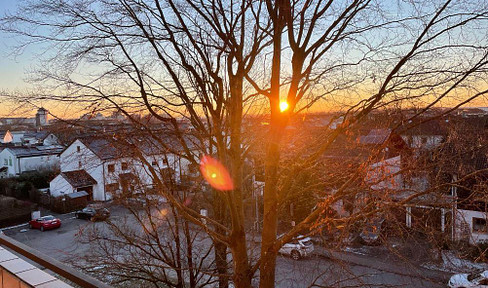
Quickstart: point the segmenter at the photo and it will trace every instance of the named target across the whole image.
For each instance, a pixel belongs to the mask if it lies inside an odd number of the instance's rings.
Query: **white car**
[[[310,237],[304,237],[300,235],[295,238],[293,238],[290,242],[285,244],[280,248],[279,253],[287,255],[290,255],[294,260],[298,260],[311,254],[314,250],[314,246],[312,242]]]
[[[451,277],[448,283],[448,287],[453,288],[469,288],[473,287],[480,288],[488,288],[488,271],[479,271],[474,273],[468,274],[466,273],[456,274]]]

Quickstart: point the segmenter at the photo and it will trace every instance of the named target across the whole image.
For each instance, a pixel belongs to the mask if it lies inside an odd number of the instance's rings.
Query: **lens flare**
[[[200,170],[202,175],[209,184],[215,189],[224,191],[231,190],[234,188],[232,180],[230,175],[227,169],[217,160],[207,155],[202,157],[200,165]]]

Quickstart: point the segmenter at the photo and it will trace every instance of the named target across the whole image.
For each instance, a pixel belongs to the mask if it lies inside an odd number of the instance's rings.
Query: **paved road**
[[[288,257],[280,256],[277,261],[277,287],[308,287],[314,282],[321,287],[446,287],[447,280],[449,275],[444,273],[431,271],[415,267],[405,263],[390,262],[386,263],[369,256],[350,253],[338,252],[331,253],[317,246],[316,255],[296,262]],[[101,223],[94,223],[84,220],[75,219],[74,214],[66,214],[57,216],[62,220],[62,225],[59,229],[42,232],[38,230],[29,230],[26,226],[5,230],[5,234],[52,257],[62,261],[73,260],[78,256],[85,255],[90,248],[90,244],[81,244],[76,241],[77,235],[85,229],[93,225],[105,225]],[[112,216],[112,221],[124,217],[125,211],[119,207],[111,208]]]

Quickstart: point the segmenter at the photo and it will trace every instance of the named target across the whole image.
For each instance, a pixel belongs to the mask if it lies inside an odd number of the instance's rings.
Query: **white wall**
[[[43,140],[43,145],[48,146],[52,145],[56,145],[59,144],[59,140],[58,140],[57,136],[51,133]]]
[[[18,158],[7,148],[0,152],[0,166],[4,166],[8,167],[8,176],[14,176],[20,174],[27,171],[35,171],[41,169],[54,169],[59,167],[59,156],[55,155],[48,155]],[[6,166],[5,163],[9,163]],[[7,162],[4,161],[7,160]]]
[[[55,197],[56,197],[67,194],[76,192],[74,188],[69,184],[63,176],[59,175],[58,174],[50,183],[50,194]]]
[[[103,161],[80,141],[76,140],[61,154],[60,161],[61,172],[78,170],[83,169],[95,179],[98,184],[93,186],[93,194],[94,200],[103,201],[111,199],[113,196],[105,192],[105,185],[116,183],[120,183],[120,174],[127,173],[133,173],[138,179],[134,185],[136,189],[152,185],[153,181],[152,175],[149,168],[139,159],[125,158]],[[155,155],[145,156],[146,161],[155,169],[158,175],[164,168],[172,168],[175,174],[175,180],[179,181],[182,173],[187,173],[190,162],[185,159],[180,159],[174,155],[170,154],[165,157],[164,155]],[[122,171],[122,162],[128,163],[128,169]],[[114,172],[109,172],[109,165],[114,165]],[[77,146],[80,146],[80,152],[77,151]],[[156,165],[152,165],[154,160]],[[167,157],[167,163],[164,161]],[[78,165],[81,161],[81,167]]]
[[[44,156],[27,157],[19,158],[20,164],[20,171],[18,172],[22,173],[28,171],[34,171],[40,169],[46,168],[47,169],[55,169],[59,168],[59,156],[57,155],[42,155]]]
[[[16,166],[18,166],[18,164],[17,160],[13,154],[7,149],[4,149],[0,154],[0,165],[3,167],[7,167],[8,169],[7,174],[10,178],[10,176],[15,176],[17,171]]]
[[[480,218],[488,220],[487,213],[485,212],[469,210],[457,209],[456,211],[455,226],[456,240],[462,240],[468,237],[469,243],[473,244],[481,242],[488,241],[488,232],[483,232],[473,231],[473,218]]]
[[[437,135],[410,135],[408,136],[402,136],[403,140],[408,144],[410,148],[419,149],[421,148],[430,150],[435,148],[439,146],[443,140],[443,136]]]
[[[70,146],[66,148],[60,156],[60,168],[62,172],[81,170],[85,170],[89,174],[97,181],[97,185],[93,185],[93,199],[96,201],[106,201],[105,197],[103,173],[103,161],[80,141],[76,139]],[[77,149],[78,145],[80,148],[80,153]],[[81,163],[81,168],[79,164],[79,163]]]

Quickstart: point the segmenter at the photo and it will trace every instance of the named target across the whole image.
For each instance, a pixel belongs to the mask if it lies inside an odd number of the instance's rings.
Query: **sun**
[[[281,101],[279,105],[280,111],[282,112],[286,111],[289,107],[289,104],[285,101]]]

